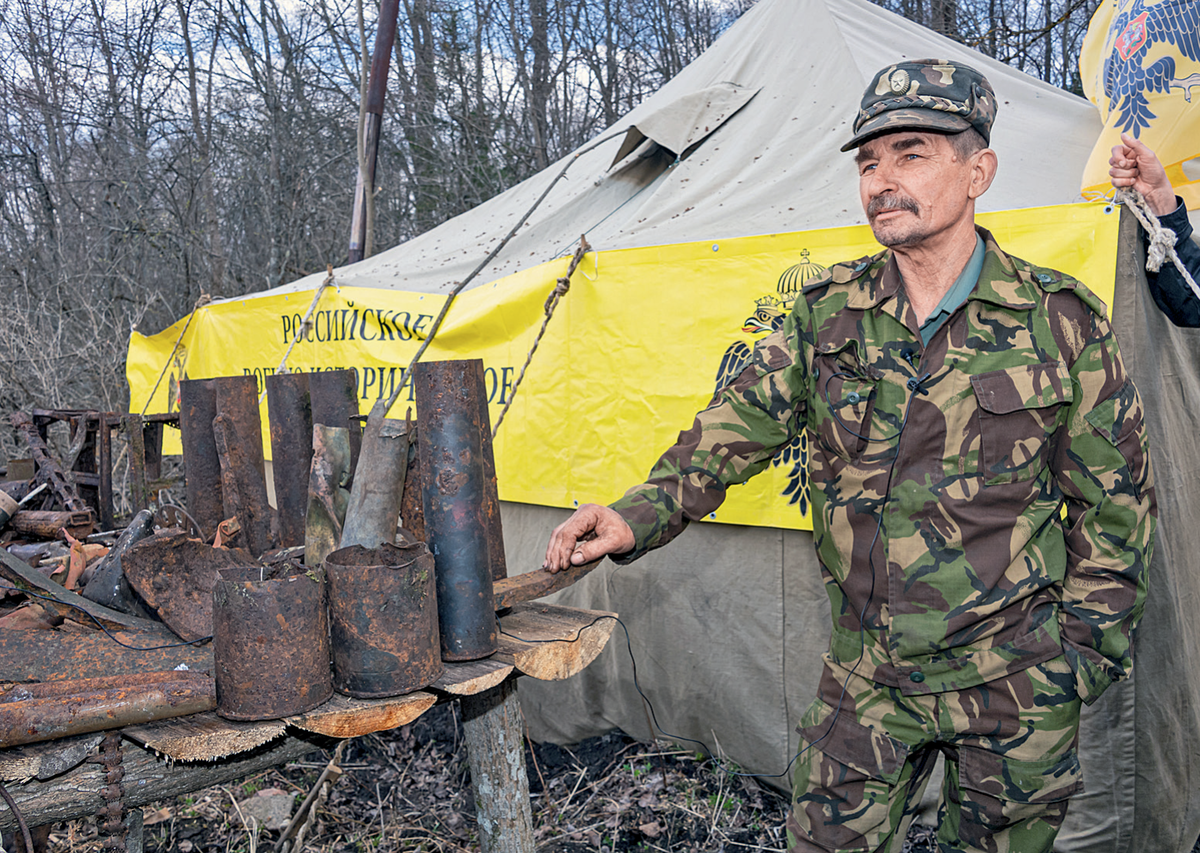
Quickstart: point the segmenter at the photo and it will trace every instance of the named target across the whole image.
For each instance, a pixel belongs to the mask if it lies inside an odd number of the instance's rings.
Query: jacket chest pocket
[[[868,444],[879,381],[873,370],[860,364],[856,341],[851,341],[830,352],[820,352],[813,358],[813,376],[815,387],[812,409],[815,416],[813,426],[820,442],[827,450],[848,461],[858,460]]]
[[[971,382],[978,406],[981,474],[987,485],[1022,482],[1037,477],[1047,465],[1055,432],[1064,421],[1068,406],[1073,401],[1073,388],[1070,375],[1065,364],[1056,361],[1004,369],[971,376]]]

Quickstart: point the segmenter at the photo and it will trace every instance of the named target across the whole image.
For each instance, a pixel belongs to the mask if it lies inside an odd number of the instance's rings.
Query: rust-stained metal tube
[[[349,429],[350,471],[355,471],[360,452],[362,429],[358,419],[357,378],[354,370],[321,371],[308,374],[312,416],[312,423],[333,427]]]
[[[39,510],[19,510],[11,516],[9,523],[13,531],[19,535],[44,539],[63,539],[62,531],[64,528],[74,537],[81,539],[92,533],[94,528],[93,516],[90,510],[79,512]]]
[[[273,516],[267,500],[261,418],[258,400],[258,387],[255,377],[242,375],[215,379],[217,412],[212,424],[220,471],[223,513],[222,519],[237,517],[241,527],[241,542],[256,557],[273,547]]]
[[[220,464],[212,424],[218,412],[215,379],[193,379],[180,381],[180,424],[185,470],[186,499],[188,511],[199,527],[203,538],[211,538],[223,516]]]
[[[281,547],[304,545],[310,468],[312,456],[312,413],[309,392],[308,374],[304,373],[273,374],[266,379],[272,454],[272,469]]]
[[[218,714],[233,720],[275,719],[308,711],[327,700],[333,694],[324,578],[319,570],[285,564],[271,567],[239,567],[222,570],[213,591],[214,662]]]
[[[313,456],[313,424],[320,424],[330,427],[348,429],[351,471],[357,461],[361,440],[361,429],[355,417],[358,413],[356,391],[356,377],[353,369],[307,373],[274,374],[266,379],[272,451],[273,476],[281,546],[288,547],[304,544],[309,491],[310,472]]]
[[[211,710],[217,706],[213,679],[204,673],[165,672],[60,681],[37,684],[13,684],[0,688],[0,748],[44,741]]]
[[[340,544],[343,548],[353,545],[374,548],[384,543],[394,545],[408,462],[409,437],[407,424],[401,420],[385,419],[368,424],[364,432],[359,468],[355,470],[349,505],[346,512]]]
[[[481,450],[484,481],[483,502],[483,509],[488,538],[489,556],[493,580],[497,581],[507,578],[507,568],[503,536],[495,461],[487,398],[482,371],[482,362],[480,362],[480,387],[477,398],[480,409]]]
[[[480,359],[418,363],[412,371],[420,432],[419,447],[427,541],[436,563],[438,609],[443,658],[452,661],[472,660],[488,656],[496,651],[497,633],[493,602],[493,582],[484,505],[484,480],[479,396],[484,394],[483,367]]]
[[[422,688],[436,680],[444,670],[440,654],[433,557],[423,543],[413,543],[401,548],[388,543],[371,549],[356,545],[339,549],[325,558],[335,690],[355,697],[374,698],[399,695]]]

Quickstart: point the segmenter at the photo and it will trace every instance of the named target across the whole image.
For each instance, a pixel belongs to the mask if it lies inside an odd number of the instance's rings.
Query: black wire
[[[39,594],[13,586],[0,584],[0,590],[15,591],[31,597],[70,607],[81,612],[90,618],[111,640],[119,645],[132,650],[147,651],[196,645],[206,642],[213,639],[212,635],[207,636],[196,640],[145,647],[136,646],[123,642],[111,633],[100,620],[85,608],[81,606],[61,601],[53,597]]]
[[[603,619],[614,619],[619,623],[619,618],[613,615],[605,614],[596,617],[586,625],[580,627],[576,632],[574,637],[569,639],[564,638],[560,639],[526,639],[503,629],[503,624],[499,625],[499,633],[527,644],[546,644],[560,642],[568,642],[573,643],[579,641],[584,630],[591,627]]]

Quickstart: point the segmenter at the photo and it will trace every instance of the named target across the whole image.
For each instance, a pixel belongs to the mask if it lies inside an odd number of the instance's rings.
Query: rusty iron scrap
[[[0,687],[0,748],[49,740],[211,710],[217,705],[212,678],[202,673],[169,671],[27,684],[13,684]]]
[[[82,499],[73,483],[69,481],[61,465],[55,460],[37,428],[32,417],[27,413],[18,410],[10,416],[10,422],[25,438],[37,467],[39,481],[48,483],[56,497],[65,509],[72,512],[91,513],[90,509]]]
[[[335,687],[340,692],[360,698],[378,698],[405,694],[429,685],[442,674],[433,559],[424,543],[409,543],[403,547],[387,544],[369,549],[357,544],[334,551],[325,560]]]
[[[287,564],[270,567],[237,567],[220,571],[213,595],[214,666],[217,685],[217,714],[232,720],[257,720],[276,719],[308,711],[326,701],[333,693],[325,583],[319,569]]]
[[[443,659],[453,661],[475,660],[495,653],[497,637],[487,523],[484,508],[484,474],[482,460],[482,432],[480,394],[485,396],[482,360],[476,359],[416,364],[413,379],[420,432],[419,451],[423,478],[424,518],[427,540],[436,564],[438,609]]]
[[[78,540],[92,534],[94,527],[94,517],[90,510],[81,511],[19,510],[9,519],[9,527],[18,535],[29,538],[48,539],[65,539],[64,530]]]
[[[185,640],[193,641],[213,635],[213,592],[220,569],[251,565],[255,562],[249,553],[236,549],[216,548],[189,537],[181,530],[165,530],[141,540],[129,548],[122,557],[123,570],[128,584],[169,628]]]
[[[82,592],[84,597],[114,609],[142,615],[136,599],[130,589],[123,571],[123,557],[136,544],[154,532],[154,515],[147,509],[139,512],[121,534],[113,546],[96,567]]]

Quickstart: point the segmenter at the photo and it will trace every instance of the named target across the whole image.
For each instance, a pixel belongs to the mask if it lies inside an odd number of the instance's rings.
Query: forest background
[[[31,406],[123,411],[129,402],[123,367],[130,328],[154,333],[188,313],[199,300],[252,293],[346,262],[364,73],[374,37],[377,0],[0,0],[0,335],[0,414]],[[374,202],[373,247],[391,247],[461,213],[547,166],[608,127],[707,48],[755,0],[400,0],[400,20],[387,91]],[[1097,0],[876,0],[880,5],[1057,86],[1081,93],[1077,53]],[[10,458],[17,448],[4,422],[0,451]],[[820,48],[796,32],[795,57]]]

